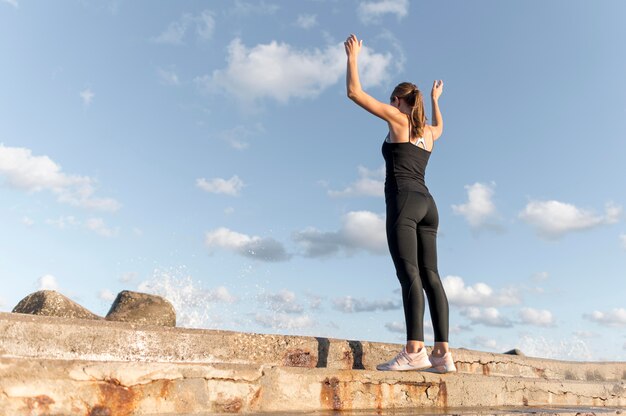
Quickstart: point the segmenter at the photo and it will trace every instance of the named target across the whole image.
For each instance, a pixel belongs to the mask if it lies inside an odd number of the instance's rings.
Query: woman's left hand
[[[344,43],[345,50],[348,57],[352,56],[353,57],[357,57],[360,52],[362,45],[362,40],[359,41],[356,36],[357,35],[351,34]]]

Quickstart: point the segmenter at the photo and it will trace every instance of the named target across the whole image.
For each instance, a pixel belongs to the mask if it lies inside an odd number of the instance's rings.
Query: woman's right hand
[[[359,41],[355,35],[351,34],[344,43],[345,50],[348,57],[357,57],[360,52],[362,45],[363,41],[361,40]]]
[[[437,100],[441,95],[443,91],[443,81],[441,80],[435,80],[432,88],[431,95],[432,99]]]

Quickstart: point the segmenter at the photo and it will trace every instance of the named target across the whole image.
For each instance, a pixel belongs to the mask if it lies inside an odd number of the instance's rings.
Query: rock
[[[12,312],[17,313],[79,319],[91,319],[98,320],[102,318],[94,314],[85,308],[59,293],[52,290],[42,290],[33,293],[27,296],[16,305]]]
[[[123,291],[118,294],[107,315],[105,320],[127,322],[148,325],[170,326],[172,327],[176,326],[176,314],[174,308],[171,303],[162,297],[138,292],[127,291]]]
[[[512,355],[525,356],[525,354],[520,350],[516,348],[514,349],[513,349],[503,353],[504,354]]]

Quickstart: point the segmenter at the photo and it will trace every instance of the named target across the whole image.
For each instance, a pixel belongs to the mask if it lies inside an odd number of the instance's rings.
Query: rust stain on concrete
[[[284,365],[290,367],[299,367],[312,368],[316,366],[317,362],[317,357],[307,350],[301,349],[293,349],[286,352],[283,361]]]
[[[320,400],[323,407],[328,409],[337,410],[341,410],[345,408],[341,399],[340,382],[337,377],[328,378],[328,376],[322,383],[320,396]]]
[[[237,397],[226,397],[221,393],[219,393],[216,401],[214,405],[214,410],[224,413],[239,413],[243,406],[243,402],[241,398]]]
[[[172,385],[172,381],[168,379],[163,379],[162,381],[161,379],[162,385],[159,393],[159,397],[162,398],[166,399],[169,394],[171,385]]]
[[[259,387],[255,392],[251,398],[249,404],[250,409],[254,409],[258,406],[260,401],[262,397],[262,387]]]
[[[42,414],[46,414],[50,413],[49,406],[55,403],[53,399],[46,395],[38,395],[40,396],[24,398],[25,403],[30,413],[32,413],[35,411]]]
[[[87,415],[92,416],[128,416],[133,414],[137,405],[136,400],[137,400],[136,393],[130,388],[123,386],[117,379],[111,378],[103,382],[99,382],[97,386],[100,391],[99,403],[92,408]]]
[[[443,407],[447,407],[448,405],[448,397],[447,386],[445,382],[446,381],[441,380],[439,383],[439,391],[437,397],[437,405]]]
[[[545,374],[545,369],[541,368],[534,367],[533,369],[535,373],[538,377],[545,378],[547,378]]]
[[[88,414],[88,416],[113,416],[111,412],[110,408],[103,406],[94,406]]]

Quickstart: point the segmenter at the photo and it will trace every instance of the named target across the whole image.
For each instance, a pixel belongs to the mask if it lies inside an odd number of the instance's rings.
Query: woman
[[[448,301],[437,270],[436,239],[438,216],[436,205],[424,182],[425,169],[435,141],[442,135],[443,123],[438,101],[443,89],[443,82],[439,80],[434,82],[431,94],[433,125],[426,124],[422,94],[414,84],[404,82],[395,87],[390,98],[390,105],[380,102],[363,91],[359,79],[357,60],[363,43],[354,35],[350,35],[344,44],[347,57],[347,94],[350,99],[369,112],[387,122],[389,130],[382,149],[386,165],[385,196],[386,206],[386,229],[389,248],[401,286],[407,333],[406,347],[391,360],[376,367],[380,370],[426,370],[441,373],[456,371],[448,345]],[[426,291],[435,335],[435,344],[429,357],[424,346],[423,319],[425,305],[423,291]]]

